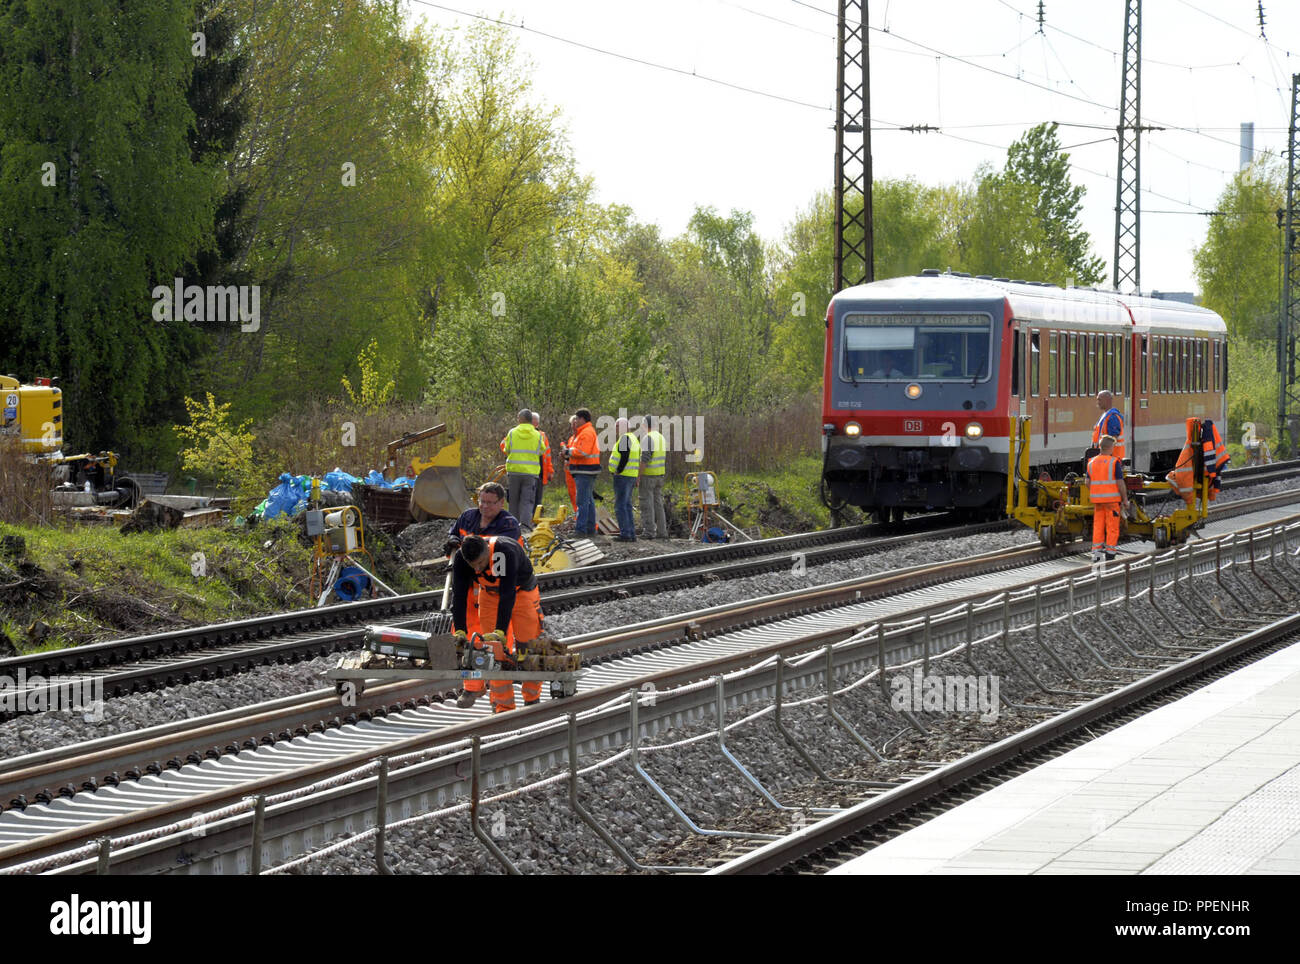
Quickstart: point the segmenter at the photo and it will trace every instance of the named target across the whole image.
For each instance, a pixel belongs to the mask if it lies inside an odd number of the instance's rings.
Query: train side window
[[[1024,352],[1022,347],[1026,333],[1017,332],[1013,341],[1012,378],[1011,392],[1013,396],[1018,396],[1022,401],[1025,397],[1024,391],[1025,381],[1023,377]]]
[[[1185,393],[1191,390],[1191,348],[1190,339],[1182,338],[1180,349],[1180,389]]]
[[[1198,349],[1198,373],[1200,381],[1200,386],[1199,390],[1203,392],[1209,391],[1209,383],[1208,364],[1209,360],[1208,343],[1204,338],[1197,341]]]
[[[1222,377],[1221,390],[1226,392],[1229,386],[1229,372],[1227,343],[1223,340],[1221,353],[1222,363]]]
[[[1072,397],[1077,394],[1077,335],[1071,332],[1068,336],[1068,354],[1066,360],[1064,395]]]
[[[1120,358],[1121,371],[1119,380],[1122,385],[1122,391],[1125,396],[1131,395],[1131,339],[1127,336],[1120,336],[1120,343],[1121,347]]]
[[[1140,392],[1147,395],[1149,382],[1148,373],[1149,353],[1148,336],[1140,335],[1140,344],[1139,380]]]
[[[1213,371],[1212,378],[1213,382],[1212,389],[1217,393],[1220,389],[1220,343],[1216,338],[1212,343],[1212,359]]]
[[[1086,389],[1086,396],[1094,396],[1097,392],[1097,354],[1098,350],[1097,341],[1097,336],[1091,334],[1087,335],[1087,352],[1085,358],[1087,368]]]
[[[1059,376],[1059,364],[1058,333],[1052,330],[1048,335],[1048,395],[1055,398],[1058,394]]]
[[[1040,342],[1041,332],[1032,330],[1030,337],[1031,341],[1030,364],[1030,385],[1029,394],[1033,397],[1038,397],[1040,393],[1040,378],[1041,356]]]
[[[1114,379],[1114,354],[1113,337],[1105,334],[1101,339],[1103,343],[1103,354],[1104,362],[1100,388],[1106,388],[1118,395],[1118,388]]]

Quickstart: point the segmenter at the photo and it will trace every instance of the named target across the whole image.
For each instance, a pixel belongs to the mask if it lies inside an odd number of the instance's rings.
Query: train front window
[[[851,381],[874,380],[987,380],[990,375],[988,364],[991,321],[987,315],[852,315],[845,318],[842,379]]]

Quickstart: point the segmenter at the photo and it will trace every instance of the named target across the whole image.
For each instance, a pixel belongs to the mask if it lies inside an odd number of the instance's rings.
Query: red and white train
[[[1032,416],[1032,463],[1056,477],[1071,469],[1079,471],[1100,414],[1096,393],[1109,389],[1123,417],[1127,460],[1134,471],[1160,475],[1173,466],[1184,439],[1186,417],[1211,418],[1224,426],[1227,380],[1226,325],[1215,312],[1182,302],[1046,284],[925,270],[920,276],[897,278],[846,289],[836,294],[828,307],[823,404],[824,495],[830,502],[858,506],[884,520],[911,511],[954,509],[997,511],[1004,501],[1010,428],[1015,416]]]

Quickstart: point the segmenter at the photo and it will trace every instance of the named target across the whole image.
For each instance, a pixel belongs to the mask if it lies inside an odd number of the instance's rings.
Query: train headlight
[[[857,423],[853,421],[850,421],[845,424],[844,431],[847,436],[854,437],[860,436],[861,432],[861,426]]]
[[[920,397],[922,393],[922,385],[915,383],[911,383],[906,387],[905,392],[906,396],[910,399],[916,399]]]
[[[980,439],[983,435],[983,429],[981,424],[977,422],[969,422],[965,428],[965,435],[968,439],[975,440]]]

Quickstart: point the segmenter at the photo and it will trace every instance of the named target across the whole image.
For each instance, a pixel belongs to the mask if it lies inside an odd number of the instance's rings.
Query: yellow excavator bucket
[[[412,516],[419,522],[435,517],[454,519],[473,505],[466,487],[461,470],[461,447],[458,439],[438,451],[431,460],[413,459],[411,465],[418,473],[411,492],[410,505]]]

